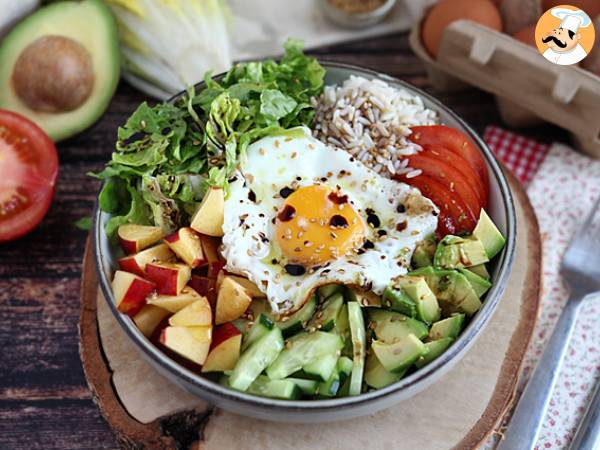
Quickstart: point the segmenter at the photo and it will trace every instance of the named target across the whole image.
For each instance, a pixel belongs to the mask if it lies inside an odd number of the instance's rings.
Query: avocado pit
[[[19,56],[15,64],[12,75],[12,82],[17,96],[30,108],[38,112],[58,113],[72,111],[81,106],[90,96],[94,83],[94,75],[92,59],[87,49],[73,39],[56,35],[50,35],[39,38],[26,47]]]

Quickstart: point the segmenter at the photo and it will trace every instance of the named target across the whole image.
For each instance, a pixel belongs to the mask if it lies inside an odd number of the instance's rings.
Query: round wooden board
[[[537,220],[523,188],[513,176],[508,174],[517,209],[518,235],[515,265],[505,293],[491,322],[462,361],[436,384],[407,401],[370,417],[322,425],[272,424],[239,416],[216,409],[165,380],[145,362],[115,320],[99,291],[91,246],[89,241],[83,263],[81,292],[80,353],[87,381],[96,402],[119,442],[125,448],[169,449],[173,448],[218,449],[303,449],[322,448],[347,450],[367,448],[374,449],[474,449],[496,430],[512,403],[522,362],[535,326],[539,302],[541,275],[541,244]]]

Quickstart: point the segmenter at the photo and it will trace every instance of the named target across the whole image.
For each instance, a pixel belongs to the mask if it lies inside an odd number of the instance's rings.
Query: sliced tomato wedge
[[[464,176],[471,187],[476,193],[482,208],[487,208],[488,200],[488,196],[487,187],[481,179],[478,174],[464,158],[453,152],[440,146],[423,145],[423,154],[434,157],[448,164],[456,169]]]
[[[423,151],[409,157],[409,166],[414,169],[421,169],[423,173],[415,178],[425,175],[437,181],[444,186],[451,195],[456,196],[461,199],[471,217],[477,217],[481,208],[481,204],[478,193],[471,186],[467,178],[461,172],[433,154]]]
[[[419,189],[423,195],[431,200],[440,210],[440,214],[438,218],[438,224],[437,233],[440,238],[449,234],[458,235],[471,232],[474,228],[476,224],[476,220],[468,211],[461,200],[456,195],[452,195],[444,185],[433,179],[425,175],[421,175],[411,178],[406,178],[406,174],[394,177],[399,181],[404,182]]]
[[[427,145],[443,147],[465,159],[476,172],[485,186],[486,198],[489,191],[489,177],[484,160],[480,152],[467,137],[467,136],[460,131],[443,125],[433,125],[431,126],[416,126],[411,128],[412,134],[408,137],[411,141],[420,145]]]
[[[53,143],[43,130],[29,120],[15,113],[0,109],[0,243],[16,239],[28,233],[39,224],[49,208],[53,196],[56,179],[58,172],[58,158],[56,149]]]

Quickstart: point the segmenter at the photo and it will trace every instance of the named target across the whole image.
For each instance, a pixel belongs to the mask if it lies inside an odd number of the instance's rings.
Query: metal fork
[[[580,230],[573,238],[564,256],[561,267],[561,274],[570,291],[570,296],[531,378],[526,386],[513,414],[503,440],[499,444],[496,450],[532,450],[535,444],[569,343],[580,306],[585,297],[600,290],[600,218],[598,212],[599,198]]]

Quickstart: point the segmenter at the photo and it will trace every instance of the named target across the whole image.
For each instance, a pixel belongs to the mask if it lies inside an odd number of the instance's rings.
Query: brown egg
[[[582,67],[591,72],[599,76],[600,76],[600,46],[598,43],[600,39],[597,34],[596,38],[596,43],[589,54],[581,63]],[[594,21],[594,26],[596,30],[596,34],[600,28],[600,14]]]
[[[561,5],[568,5],[576,7],[584,11],[593,19],[600,14],[600,0],[542,0],[542,6],[545,11],[554,7]]]
[[[466,19],[476,22],[498,31],[502,30],[502,21],[498,9],[491,0],[443,0],[431,8],[422,25],[422,40],[425,47],[430,54],[435,58],[437,55],[441,39],[444,31],[447,26],[457,20]]]
[[[513,34],[512,37],[522,42],[535,48],[536,47],[535,36],[535,31],[536,25],[529,25]]]

